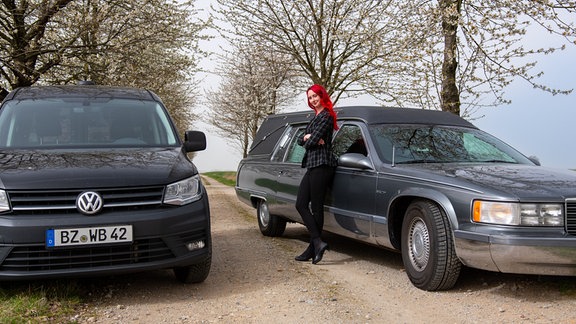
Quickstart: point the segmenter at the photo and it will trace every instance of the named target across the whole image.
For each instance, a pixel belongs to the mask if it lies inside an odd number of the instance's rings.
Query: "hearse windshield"
[[[507,144],[487,133],[477,129],[471,128],[430,125],[399,125],[381,124],[370,126],[370,132],[376,146],[379,157],[384,161],[400,164],[419,163],[454,163],[469,162],[473,163],[482,162],[526,164],[535,164]]]

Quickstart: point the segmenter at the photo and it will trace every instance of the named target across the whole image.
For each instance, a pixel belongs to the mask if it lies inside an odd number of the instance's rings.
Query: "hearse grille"
[[[142,264],[172,259],[178,254],[185,250],[184,243],[204,238],[206,234],[204,230],[179,234],[162,239],[158,238],[138,239],[130,244],[63,248],[46,248],[44,244],[38,244],[23,246],[6,246],[0,247],[0,254],[9,253],[0,266],[0,271],[22,272],[51,271],[71,269],[89,269],[96,270],[102,267]],[[169,246],[180,251],[180,252],[173,251]]]
[[[566,230],[568,234],[572,235],[576,235],[576,199],[571,199],[566,201]]]
[[[154,187],[122,188],[106,189],[84,190],[61,190],[39,191],[9,191],[8,194],[12,206],[13,214],[48,214],[77,213],[76,206],[76,199],[82,192],[89,191],[93,191],[99,193],[102,197],[104,204],[102,212],[117,210],[139,210],[157,208],[162,202],[164,186],[156,186]]]

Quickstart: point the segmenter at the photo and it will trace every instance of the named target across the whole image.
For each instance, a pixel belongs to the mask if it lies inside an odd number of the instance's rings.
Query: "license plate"
[[[91,245],[132,242],[132,225],[121,225],[119,226],[91,227],[87,228],[48,229],[46,232],[46,247],[52,247],[74,246],[83,245]]]

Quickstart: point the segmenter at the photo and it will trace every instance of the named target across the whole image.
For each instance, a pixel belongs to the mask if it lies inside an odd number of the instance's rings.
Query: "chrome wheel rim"
[[[267,205],[266,203],[261,203],[260,206],[258,215],[260,223],[263,227],[267,227],[269,223],[270,219],[270,217]]]
[[[423,271],[426,267],[428,263],[430,256],[430,237],[428,229],[426,225],[423,220],[418,218],[413,220],[410,226],[409,235],[409,258],[412,265],[415,270],[419,271]]]

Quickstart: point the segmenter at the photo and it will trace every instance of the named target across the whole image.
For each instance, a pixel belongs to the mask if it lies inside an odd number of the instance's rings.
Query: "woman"
[[[324,253],[328,248],[328,244],[321,240],[324,218],[323,212],[325,195],[333,177],[336,161],[332,154],[331,145],[333,130],[337,130],[336,115],[333,109],[333,105],[327,92],[322,86],[314,84],[307,91],[308,104],[310,108],[314,109],[316,114],[307,126],[304,135],[298,139],[298,144],[306,149],[302,164],[307,170],[300,184],[296,202],[296,207],[302,219],[310,234],[310,243],[307,249],[300,255],[294,258],[298,261],[307,261],[312,259],[312,263],[316,264],[321,261]]]

